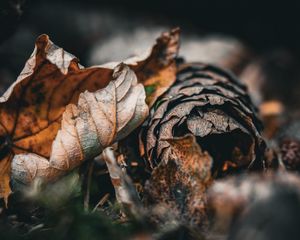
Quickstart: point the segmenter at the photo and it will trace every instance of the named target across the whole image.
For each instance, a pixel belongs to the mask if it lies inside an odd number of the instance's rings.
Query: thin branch
[[[99,207],[100,207],[104,205],[104,204],[108,199],[110,195],[109,193],[106,193],[100,200],[97,204],[92,211],[93,214]]]
[[[141,203],[137,192],[131,180],[125,172],[123,172],[117,163],[115,153],[112,147],[109,147],[104,150],[102,154],[108,168],[109,174],[116,193],[116,198],[120,205],[129,210],[132,215],[138,218],[143,216]]]

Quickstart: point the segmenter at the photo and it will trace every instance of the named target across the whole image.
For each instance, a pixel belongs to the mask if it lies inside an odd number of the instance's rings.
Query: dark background
[[[7,38],[14,30],[17,26],[19,21],[25,21],[34,11],[35,5],[43,3],[65,3],[71,7],[79,4],[83,12],[86,8],[109,8],[118,11],[122,11],[133,17],[140,16],[161,17],[177,25],[191,25],[202,30],[223,32],[235,35],[245,40],[254,46],[260,49],[268,48],[274,46],[287,46],[299,52],[300,30],[300,12],[299,3],[292,1],[274,1],[252,0],[226,0],[222,1],[214,0],[155,0],[149,1],[133,0],[129,1],[117,0],[106,0],[102,1],[88,0],[83,1],[77,0],[53,0],[49,1],[43,0],[1,0],[1,40]],[[21,7],[19,10],[18,3]]]
[[[16,78],[33,49],[35,39],[39,34],[47,33],[55,43],[78,57],[83,65],[87,65],[89,61],[87,55],[94,43],[121,29],[130,30],[134,25],[145,26],[146,29],[148,25],[180,26],[184,32],[191,32],[197,34],[214,32],[231,35],[246,44],[257,53],[263,53],[282,48],[293,54],[297,63],[300,55],[300,8],[299,3],[292,1],[235,0],[154,0],[150,1],[134,0],[106,0],[102,1],[88,0],[81,1],[77,0],[0,0],[0,71],[1,81],[9,81]],[[110,18],[97,19],[104,13],[111,13]],[[112,23],[114,16],[122,16],[119,21]],[[131,23],[126,25],[127,21]]]

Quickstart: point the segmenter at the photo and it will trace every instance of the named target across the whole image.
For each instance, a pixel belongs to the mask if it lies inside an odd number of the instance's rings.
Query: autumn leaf
[[[212,179],[211,176],[212,158],[206,151],[202,151],[201,147],[198,145],[194,136],[190,134],[183,137],[177,137],[165,140],[170,143],[171,157],[167,163],[162,162],[153,170],[152,175],[145,187],[144,199],[145,205],[153,208],[159,206],[174,214],[174,220],[178,220],[181,224],[189,224],[203,227],[207,225],[206,196],[205,191],[210,184]],[[155,216],[159,218],[161,216]]]
[[[175,82],[177,69],[175,60],[177,56],[179,48],[179,40],[180,28],[173,28],[170,32],[166,32],[162,33],[161,37],[157,39],[156,43],[150,51],[141,56],[131,58],[123,61],[128,65],[134,70],[137,75],[138,79],[145,87],[146,92],[147,96],[146,101],[150,108],[159,97],[169,89],[171,85]],[[118,64],[118,62],[114,62],[103,65],[112,68]]]
[[[62,128],[59,135],[65,134],[64,127],[61,123],[64,113],[64,119],[74,123],[71,116],[78,113],[75,106],[78,102],[80,93],[89,91],[83,94],[79,104],[84,108],[85,97],[92,97],[92,93],[107,86],[111,89],[113,85],[109,85],[113,72],[113,68],[105,65],[85,68],[80,65],[77,58],[52,43],[47,35],[42,35],[37,39],[35,49],[17,80],[11,86],[0,99],[0,174],[0,198],[4,197],[6,201],[11,191],[9,185],[11,166],[11,160],[22,153],[22,159],[32,166],[27,170],[25,176],[20,179],[28,179],[28,174],[33,178],[37,173],[31,169],[42,169],[45,175],[53,176],[57,173],[51,173],[64,170],[54,170],[48,171],[48,162],[52,149],[52,144],[58,132]],[[133,69],[143,82],[147,83],[147,77],[152,78],[165,71],[171,72],[176,70],[172,68],[174,60],[169,54],[165,55],[173,45],[175,36],[178,36],[178,32],[165,35],[158,39],[151,52],[145,58],[139,58],[139,62],[130,61]],[[120,138],[127,134],[123,125],[127,123],[126,116],[119,126],[114,126],[114,131],[117,127],[122,129],[117,135],[110,133],[107,139],[102,141],[110,142],[115,137]],[[156,78],[158,82],[173,82],[168,80],[169,76],[161,74],[164,78]],[[154,93],[158,96],[159,88]],[[103,134],[108,129],[102,128]],[[135,74],[126,70],[131,76]],[[79,153],[73,153],[77,158]],[[61,156],[62,152],[54,156]],[[145,70],[152,72],[146,74]],[[134,126],[135,122],[129,121]],[[149,98],[155,98],[150,94]],[[126,114],[124,110],[121,114]],[[58,139],[55,144],[59,144]],[[63,169],[67,166],[59,167]],[[175,57],[176,53],[171,56]]]
[[[106,87],[93,93],[86,91],[79,95],[78,105],[69,104],[63,114],[61,122],[61,128],[58,132],[53,142],[49,161],[45,158],[34,153],[22,153],[15,155],[12,164],[12,175],[14,179],[25,184],[29,184],[36,178],[41,178],[47,181],[52,181],[56,179],[60,176],[80,165],[84,160],[91,159],[97,156],[107,147],[111,145],[116,141],[125,137],[134,129],[142,123],[148,115],[148,107],[145,102],[145,92],[142,84],[138,84],[136,76],[128,66],[121,64],[115,68],[112,76],[113,78]]]
[[[147,96],[146,102],[148,103],[150,107],[155,103],[156,99],[169,89],[170,86],[175,82],[176,78],[176,73],[177,69],[176,66],[175,59],[177,55],[179,47],[179,29],[175,27],[172,31],[163,33],[161,37],[157,41],[156,45],[152,48],[151,54],[148,61],[144,60],[134,67],[132,68],[137,72],[137,76],[140,82],[142,82],[146,89],[152,89]]]

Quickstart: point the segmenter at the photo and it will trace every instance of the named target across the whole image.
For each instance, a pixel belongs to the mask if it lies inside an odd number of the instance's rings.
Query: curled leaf
[[[84,160],[91,159],[98,155],[107,147],[111,145],[116,141],[123,138],[144,121],[148,114],[148,107],[145,102],[145,92],[142,84],[138,84],[136,76],[128,66],[122,64],[117,66],[113,73],[113,80],[104,88],[92,93],[87,91],[79,95],[78,105],[69,104],[63,114],[61,124],[61,129],[58,131],[53,143],[49,161],[41,156],[30,154],[19,154],[12,160],[12,174],[14,179],[27,184],[31,182],[36,178],[42,178],[47,181],[53,181],[67,171],[69,171],[80,165]]]
[[[175,82],[176,78],[176,73],[177,69],[175,60],[179,49],[179,28],[176,28],[171,31],[163,33],[161,37],[157,41],[156,45],[152,48],[151,54],[148,61],[144,60],[137,65],[137,66],[132,68],[137,72],[138,80],[142,82],[146,89],[152,90],[148,92],[146,101],[150,107],[154,104],[158,97],[165,93],[169,88]]]
[[[155,44],[150,51],[141,56],[130,58],[123,62],[128,65],[134,70],[137,75],[139,81],[144,85],[146,92],[147,96],[146,101],[149,107],[153,106],[156,100],[172,86],[176,79],[176,71],[177,73],[176,60],[175,62],[178,53],[179,47],[180,28],[175,28],[170,31],[162,33],[162,34],[157,40]],[[118,62],[114,62],[103,65],[112,68],[118,64]]]
[[[92,122],[83,123],[82,120],[87,120],[88,113],[83,114],[78,112],[78,106],[73,105],[79,103],[81,109],[87,111],[88,106],[85,102],[92,97],[94,92],[107,86],[111,81],[113,70],[111,66],[106,65],[85,68],[80,65],[77,58],[52,43],[47,35],[42,35],[37,39],[35,49],[17,80],[11,86],[0,99],[0,198],[7,198],[11,191],[9,185],[11,166],[11,160],[15,157],[15,163],[21,164],[22,160],[28,164],[22,167],[22,171],[14,170],[17,175],[26,182],[36,176],[41,174],[42,168],[47,179],[63,173],[67,165],[74,166],[73,159],[67,162],[59,163],[59,168],[50,170],[48,162],[52,149],[52,144],[60,128],[59,139],[67,134],[65,126],[69,125],[74,126],[75,119],[80,131]],[[178,30],[164,35],[157,42],[150,53],[144,58],[139,58],[138,62],[130,59],[130,65],[144,84],[149,79],[164,71],[175,73],[174,64],[177,48],[171,48],[178,43]],[[132,129],[140,120],[128,115],[123,117],[118,126],[113,126],[114,132],[108,133],[108,138],[98,143],[103,146],[112,141],[114,137],[118,139],[126,135],[128,130]],[[69,156],[76,156],[76,159],[82,159],[90,154],[88,151],[94,151],[95,147],[82,148],[80,152],[71,152]],[[168,76],[163,74],[163,78],[156,78],[158,82],[167,83],[168,87],[172,82]],[[51,162],[65,154],[61,150],[55,149]],[[96,143],[95,136],[88,140],[81,138],[79,141]],[[94,129],[93,134],[101,130],[101,134],[105,134],[106,128]],[[73,149],[78,148],[75,141],[66,147]],[[74,128],[70,128],[70,138],[75,132]],[[65,122],[63,127],[61,123],[64,111]],[[131,108],[135,105],[130,105],[130,114],[135,114]],[[127,108],[119,114],[126,115]],[[128,83],[123,83],[122,87],[126,88]],[[79,94],[84,92],[79,102]],[[118,93],[118,98],[123,98],[122,94]],[[57,139],[55,146],[61,145]],[[167,54],[169,49],[172,54]],[[34,170],[39,168],[39,173]],[[135,73],[127,73],[131,76]],[[156,96],[160,95],[155,91]],[[128,123],[127,128],[123,127]],[[116,134],[117,129],[121,130]],[[112,88],[112,84],[107,87]]]

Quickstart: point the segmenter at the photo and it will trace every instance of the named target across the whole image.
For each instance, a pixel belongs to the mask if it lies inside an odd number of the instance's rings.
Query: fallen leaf
[[[145,87],[147,93],[148,92],[146,101],[150,107],[154,104],[158,97],[165,93],[176,80],[176,74],[177,70],[175,61],[179,48],[179,29],[175,27],[172,31],[163,33],[161,37],[158,39],[156,44],[153,48],[149,57],[149,61],[144,60],[134,67],[133,68],[137,74],[139,81],[142,82]]]
[[[151,208],[162,206],[165,210],[174,214],[172,221],[176,220],[183,224],[189,224],[204,227],[207,223],[206,200],[206,196],[205,192],[211,181],[211,174],[212,160],[211,156],[198,145],[194,136],[190,134],[183,137],[174,138],[165,140],[170,144],[171,156],[168,163],[162,162],[153,170],[151,178],[147,182],[145,186],[144,199],[145,205]],[[162,216],[155,216],[159,218]]]
[[[159,97],[169,89],[171,85],[175,82],[177,69],[176,64],[176,58],[178,53],[179,47],[179,40],[180,28],[173,28],[170,32],[166,32],[162,33],[161,37],[157,39],[156,44],[147,52],[141,56],[131,58],[123,61],[128,65],[134,70],[137,75],[138,79],[145,87],[146,92],[147,96],[146,101],[150,108]],[[119,62],[113,62],[103,65],[112,68],[116,66]]]
[[[78,102],[80,93],[85,91],[94,92],[107,86],[110,82],[113,71],[112,66],[106,65],[85,68],[80,65],[76,57],[53,44],[47,35],[42,35],[37,39],[35,49],[18,78],[4,94],[0,99],[0,167],[1,171],[0,180],[0,198],[5,198],[5,202],[11,191],[8,183],[11,169],[11,160],[22,153],[22,159],[28,163],[29,168],[21,174],[26,174],[21,179],[31,179],[37,174],[34,168],[44,171],[43,175],[53,176],[62,170],[49,170],[48,160],[51,154],[52,144],[60,128],[60,135],[65,134],[61,121],[64,112],[64,118],[74,123],[71,115],[78,113],[74,104]],[[170,33],[164,34],[157,41],[151,52],[143,58],[138,58],[139,62],[130,59],[130,64],[143,83],[147,86],[147,82],[155,78],[155,84],[162,85],[147,97],[150,99],[154,99],[173,82],[169,78],[175,74],[164,74],[174,72],[174,60],[178,46],[178,29]],[[114,133],[109,133],[109,137],[103,141],[110,142],[115,137],[120,138],[127,134],[127,130],[131,129],[136,124],[133,120],[129,122],[132,126],[124,127],[128,120],[125,116],[117,127],[121,129],[117,137]],[[92,93],[84,93],[79,103],[83,107],[84,97],[92,97]],[[70,153],[79,158],[78,153]],[[108,129],[103,128],[103,135]],[[91,149],[84,149],[81,151],[88,151]],[[126,110],[121,113],[126,115]],[[67,166],[59,166],[63,169]],[[59,144],[58,139],[55,144]],[[114,65],[115,68],[119,63]]]
[[[92,93],[88,91],[83,92],[79,96],[78,104],[69,104],[63,114],[61,122],[61,128],[58,132],[53,142],[49,160],[34,153],[22,153],[15,155],[12,164],[12,175],[14,179],[25,184],[31,183],[34,179],[39,178],[48,181],[52,181],[69,171],[79,166],[85,160],[92,159],[101,153],[107,147],[111,145],[116,141],[125,137],[134,129],[142,123],[148,115],[148,107],[145,102],[145,92],[142,84],[138,84],[135,73],[126,65],[122,64],[116,67],[113,72],[112,79],[106,87]]]

